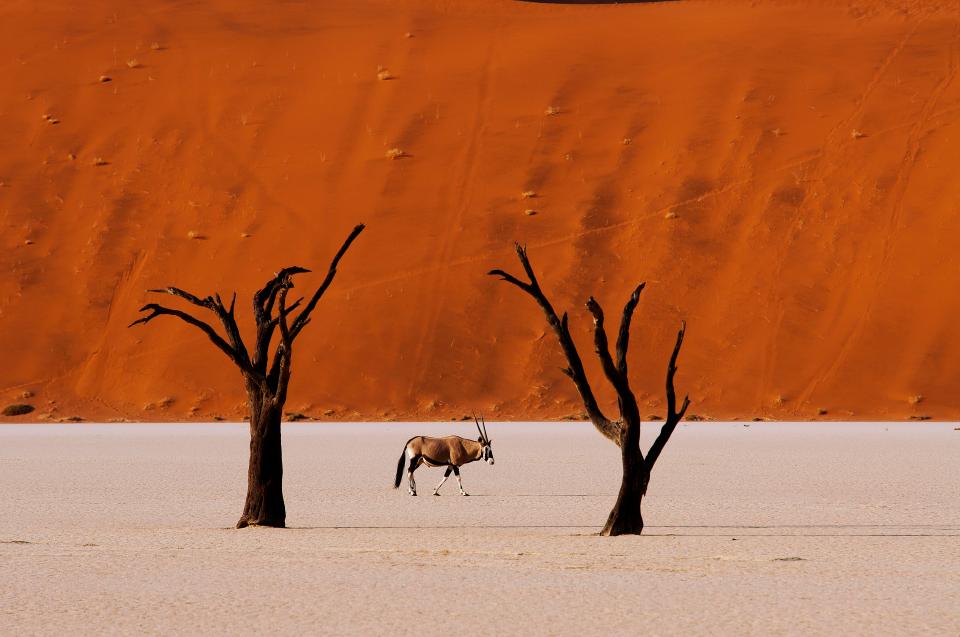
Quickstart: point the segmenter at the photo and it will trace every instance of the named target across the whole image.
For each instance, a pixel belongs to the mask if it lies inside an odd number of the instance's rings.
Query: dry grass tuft
[[[391,80],[396,78],[390,71],[386,69],[381,67],[378,71],[377,75],[377,79],[381,81],[386,81]]]
[[[141,65],[137,59],[131,59],[126,62],[127,67],[133,69],[142,67],[141,66]]]
[[[674,211],[668,211],[664,216],[665,219],[673,219],[678,218],[679,215]]]
[[[555,105],[550,105],[545,111],[545,115],[550,116],[558,115],[561,111],[560,107]]]
[[[386,157],[389,159],[394,160],[402,158],[407,156],[405,152],[398,148],[392,148],[386,151]]]
[[[866,136],[866,134],[857,129],[853,129],[851,132],[851,138],[854,139],[858,139],[862,138]]]
[[[193,230],[187,232],[187,237],[192,240],[205,240],[207,237],[201,233]]]
[[[913,395],[908,398],[908,402],[912,405],[916,405],[920,403],[924,400],[924,396],[919,394],[917,395]]]
[[[31,405],[27,404],[13,404],[5,407],[2,411],[2,415],[8,417],[24,415],[33,412],[35,408]]]
[[[536,192],[531,190],[528,190],[521,193],[521,199],[532,199],[537,197],[537,193]]]
[[[152,42],[150,46],[151,50],[158,51],[163,50],[164,47],[158,42]]]

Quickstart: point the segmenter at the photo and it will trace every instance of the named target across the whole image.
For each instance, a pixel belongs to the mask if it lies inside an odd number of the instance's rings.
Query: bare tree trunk
[[[644,526],[641,511],[641,505],[649,478],[639,447],[631,447],[625,446],[621,449],[623,473],[621,485],[616,502],[601,533],[604,537],[628,534],[641,534]]]
[[[248,388],[251,409],[250,420],[250,439],[247,493],[242,516],[237,524],[237,528],[253,526],[285,527],[285,507],[282,490],[283,465],[282,460],[281,427],[282,406],[275,403],[270,395],[265,395],[259,387]]]

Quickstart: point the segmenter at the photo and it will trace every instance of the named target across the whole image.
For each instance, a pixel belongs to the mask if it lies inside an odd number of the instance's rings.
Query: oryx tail
[[[402,479],[406,458],[406,453],[409,442],[414,439],[409,439],[405,445],[398,462],[397,469],[394,486],[393,488],[396,489],[400,486]]]

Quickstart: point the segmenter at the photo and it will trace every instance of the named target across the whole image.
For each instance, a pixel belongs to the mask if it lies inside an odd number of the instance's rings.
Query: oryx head
[[[481,416],[479,420],[474,414],[474,418],[480,437],[479,435],[478,442],[482,445],[481,454],[481,459],[492,465],[495,463],[492,450],[491,441],[488,436],[486,431],[484,418]]]

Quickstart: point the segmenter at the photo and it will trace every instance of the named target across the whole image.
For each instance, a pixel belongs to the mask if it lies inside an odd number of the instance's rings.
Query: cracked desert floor
[[[413,434],[472,434],[469,424],[300,424],[285,425],[285,491],[290,529],[234,529],[245,487],[247,433],[244,424],[0,426],[0,497],[6,509],[0,521],[0,634],[261,634],[576,635],[695,634],[728,635],[957,635],[960,627],[960,431],[945,423],[873,424],[689,423],[680,426],[655,471],[645,508],[646,529],[643,537],[602,538],[597,536],[619,485],[619,457],[616,449],[584,423],[489,424],[497,463],[467,465],[462,473],[470,497],[460,497],[452,480],[432,498],[440,470],[418,470],[419,498],[390,488],[404,442]],[[645,445],[657,428],[647,423]]]

